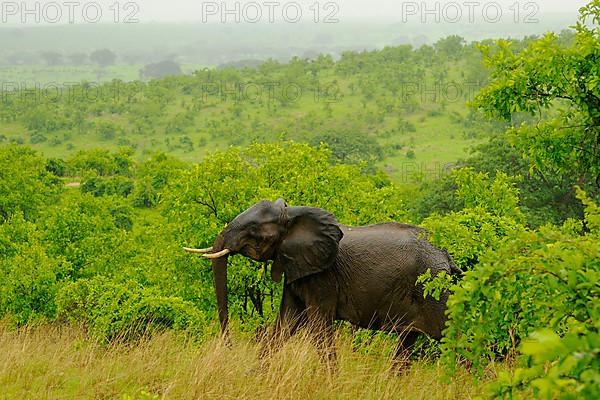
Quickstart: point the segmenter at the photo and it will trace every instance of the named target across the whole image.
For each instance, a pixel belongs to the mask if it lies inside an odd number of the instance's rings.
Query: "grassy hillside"
[[[3,96],[5,106],[0,113],[0,142],[12,142],[31,145],[47,156],[65,158],[80,150],[101,147],[113,150],[125,146],[134,148],[139,159],[150,151],[164,151],[187,161],[196,161],[214,149],[257,142],[272,142],[283,138],[309,142],[315,145],[325,141],[342,162],[365,162],[383,169],[398,180],[411,180],[422,170],[431,176],[439,176],[446,166],[465,156],[469,148],[499,129],[465,107],[488,77],[475,45],[466,45],[460,37],[454,36],[440,41],[433,47],[425,46],[415,50],[408,46],[391,47],[371,52],[347,52],[337,61],[326,55],[311,60],[295,58],[284,65],[271,60],[255,68],[201,69],[190,75],[145,82],[112,81],[102,84],[68,84],[76,77],[121,73],[125,77],[132,77],[135,71],[133,66],[114,66],[103,72],[90,67],[67,80],[49,78],[62,72],[48,70],[46,75],[38,70],[16,67],[12,73],[25,76],[38,75],[39,86],[26,86],[26,90],[12,86],[5,88]]]

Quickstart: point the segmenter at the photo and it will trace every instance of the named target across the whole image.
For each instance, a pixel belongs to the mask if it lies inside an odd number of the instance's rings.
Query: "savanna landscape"
[[[600,0],[590,0],[564,26],[553,20],[541,33],[517,27],[510,36],[497,25],[489,37],[472,27],[459,34],[441,28],[422,34],[392,35],[390,26],[342,25],[339,32],[302,27],[294,48],[288,47],[289,32],[273,35],[274,26],[258,29],[252,37],[221,26],[198,42],[190,39],[194,25],[172,25],[166,37],[147,26],[111,29],[112,50],[96,42],[101,24],[88,29],[77,24],[53,27],[1,26],[0,194],[0,398],[13,399],[484,399],[595,399],[600,397],[600,32]],[[401,354],[405,361],[398,369],[396,346],[404,331],[368,329],[349,317],[332,318],[331,344],[338,356],[332,369],[312,319],[291,338],[271,334],[289,287],[317,276],[296,276],[274,255],[243,247],[232,249],[225,266],[226,306],[218,302],[211,261],[185,251],[183,247],[225,249],[223,234],[239,225],[237,216],[263,199],[290,208],[281,216],[307,210],[323,210],[344,228],[396,222],[424,227],[427,241],[448,256],[447,271],[428,263],[411,284],[418,299],[443,305],[446,319],[441,339],[422,334]],[[226,40],[220,49],[215,42],[227,34],[239,41]],[[310,246],[299,256],[306,261],[315,253]],[[373,259],[362,264],[376,269],[382,263]],[[328,291],[314,285],[317,296]],[[64,49],[55,45],[64,36]]]

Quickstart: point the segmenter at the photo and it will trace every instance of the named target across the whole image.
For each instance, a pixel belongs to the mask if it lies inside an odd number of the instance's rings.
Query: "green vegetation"
[[[254,68],[199,69],[191,76],[175,76],[147,82],[115,80],[101,84],[93,76],[78,85],[72,79],[44,81],[42,74],[36,84],[4,84],[2,96],[0,142],[28,144],[49,156],[65,158],[77,151],[90,149],[101,144],[103,148],[115,150],[124,146],[135,149],[137,159],[143,159],[149,151],[163,151],[187,161],[194,161],[216,149],[286,139],[307,142],[318,146],[321,142],[328,144],[337,160],[354,163],[367,162],[367,169],[384,168],[395,180],[414,181],[422,171],[428,171],[435,178],[443,174],[443,167],[466,155],[467,147],[482,142],[494,132],[501,132],[502,124],[490,122],[464,106],[486,81],[487,73],[475,44],[466,45],[461,37],[454,36],[415,50],[408,45],[358,53],[344,52],[337,62],[330,56],[319,56],[312,59],[294,58],[285,64],[270,60]],[[460,48],[461,57],[457,58],[455,46]]]
[[[317,353],[306,336],[297,337],[282,349],[264,370],[249,374],[251,368],[258,366],[258,346],[245,338],[237,338],[229,349],[214,337],[201,344],[171,332],[143,336],[135,345],[117,339],[107,346],[91,340],[82,329],[62,326],[28,327],[16,331],[3,325],[0,329],[0,345],[4,351],[0,365],[0,384],[3,389],[3,397],[11,399],[32,398],[56,398],[140,400],[205,398],[266,399],[314,398],[325,399],[356,398],[373,400],[407,398],[445,399],[452,398],[470,398],[482,393],[481,385],[475,382],[466,370],[461,370],[450,384],[438,378],[444,374],[444,367],[427,362],[417,362],[406,376],[397,376],[390,373],[386,348],[390,349],[394,342],[388,340],[383,347],[380,342],[364,348],[360,353],[353,350],[352,340],[348,332],[340,332],[336,340],[340,356],[340,374],[333,381],[321,367]]]
[[[192,76],[169,77],[147,82],[112,81],[100,87],[112,96],[90,101],[73,101],[64,97],[48,101],[29,101],[16,91],[4,97],[0,149],[0,319],[0,345],[9,357],[0,366],[0,383],[11,397],[24,397],[29,389],[51,397],[88,395],[87,391],[107,391],[100,396],[130,398],[177,398],[189,396],[274,397],[357,397],[386,398],[436,396],[465,398],[476,395],[505,398],[590,399],[600,397],[600,285],[600,195],[600,113],[600,28],[600,0],[584,7],[574,32],[515,41],[489,41],[466,45],[461,37],[451,36],[429,47],[397,46],[374,51],[344,53],[338,62],[327,56],[282,62],[268,61],[255,68],[200,69]],[[420,277],[427,296],[450,290],[448,325],[441,344],[422,341],[412,356],[422,358],[405,377],[393,377],[386,369],[393,338],[339,325],[337,340],[341,347],[340,375],[327,377],[303,337],[291,342],[264,371],[247,372],[256,362],[252,336],[274,318],[282,287],[268,279],[268,266],[238,256],[230,259],[229,296],[235,343],[229,351],[217,339],[216,305],[209,262],[183,253],[182,246],[208,247],[227,222],[260,199],[280,197],[291,205],[319,206],[333,212],[341,223],[359,225],[385,221],[415,222],[427,228],[432,241],[448,251],[465,274],[458,282],[443,274]],[[454,102],[415,90],[414,83],[433,85],[457,80],[484,84],[474,98],[464,94]],[[443,173],[414,165],[453,162]],[[280,85],[303,91],[296,102]],[[50,376],[64,364],[67,376]],[[272,93],[264,89],[265,82],[278,82]],[[463,148],[475,144],[470,154]],[[93,90],[84,84],[78,90]]]

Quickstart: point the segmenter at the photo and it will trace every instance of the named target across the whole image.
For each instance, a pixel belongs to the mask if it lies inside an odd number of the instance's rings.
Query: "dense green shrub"
[[[515,180],[502,173],[497,174],[495,178],[491,180],[486,173],[477,173],[469,168],[454,170],[452,177],[456,186],[456,196],[464,208],[444,215],[435,214],[424,219],[422,223],[430,232],[432,241],[441,247],[449,250],[455,263],[463,270],[471,269],[477,264],[481,255],[490,249],[495,249],[504,238],[514,236],[525,228],[521,223],[522,215],[518,207],[518,191],[515,187]]]
[[[82,180],[80,188],[82,192],[91,194],[97,197],[105,195],[114,195],[124,197],[130,196],[134,189],[134,180],[125,176],[115,175],[106,177],[100,176],[94,172],[93,172],[86,175]]]
[[[47,248],[48,254],[54,257],[65,257],[72,266],[70,279],[75,279],[92,276],[98,274],[113,274],[125,267],[124,262],[131,257],[131,239],[127,234],[126,229],[131,228],[133,219],[132,208],[122,203],[119,199],[111,197],[96,198],[86,194],[65,197],[61,203],[47,209],[38,224],[40,228],[42,240]]]
[[[450,366],[462,359],[469,360],[479,370],[498,355],[515,354],[520,347],[527,357],[521,360],[523,366],[515,371],[514,379],[503,376],[493,388],[503,393],[530,383],[545,398],[555,398],[560,392],[562,398],[571,398],[570,388],[581,392],[598,391],[599,374],[596,365],[600,311],[599,295],[600,265],[600,208],[580,192],[579,196],[586,204],[586,225],[590,232],[584,232],[582,223],[571,220],[561,227],[546,226],[537,231],[524,230],[505,240],[493,251],[486,252],[477,266],[466,274],[461,284],[457,286],[448,303],[450,321],[443,340],[444,357]],[[545,349],[543,344],[554,344],[554,349]],[[535,339],[543,343],[536,345]]]
[[[58,158],[49,158],[46,162],[46,170],[55,175],[60,177],[64,177],[66,174],[67,170],[67,166],[66,162],[62,159]]]
[[[26,219],[30,220],[34,218],[43,207],[55,200],[60,191],[61,181],[45,168],[45,160],[30,148],[19,146],[1,146],[0,151],[0,223],[16,212],[22,212]]]
[[[101,176],[107,176],[116,175],[131,176],[134,162],[131,157],[133,151],[129,148],[124,148],[114,154],[107,150],[99,149],[95,149],[78,152],[68,160],[69,167],[73,175],[83,175],[91,172]]]
[[[600,336],[597,331],[587,331],[584,335],[577,332],[568,332],[563,337],[548,329],[535,332],[521,344],[520,351],[524,356],[523,366],[516,368],[514,372],[502,372],[496,381],[488,385],[488,391],[491,397],[508,397],[529,398],[531,392],[535,393],[536,398],[545,399],[594,399],[600,396]]]
[[[155,153],[148,159],[136,165],[136,182],[134,190],[132,194],[134,206],[150,208],[157,206],[161,200],[161,192],[172,178],[176,176],[180,170],[186,169],[187,165],[173,157],[162,153]]]
[[[326,144],[331,151],[333,159],[337,162],[361,165],[361,163],[366,163],[372,170],[374,162],[380,161],[383,157],[383,150],[374,137],[363,134],[348,132],[330,132],[317,135],[310,142],[313,146],[318,147],[323,143]]]
[[[22,214],[17,213],[0,225],[0,316],[8,315],[14,323],[24,324],[38,318],[54,319],[56,308],[55,300],[59,281],[70,273],[70,264],[63,256],[49,256],[40,239],[41,234],[33,223],[25,221]]]
[[[531,168],[532,162],[530,157],[523,154],[515,145],[511,144],[512,140],[503,133],[492,138],[487,143],[477,146],[472,156],[465,160],[465,164],[472,167],[478,171],[487,172],[492,178],[499,170],[509,175],[523,177],[515,184],[519,188],[520,208],[529,227],[535,228],[548,223],[560,225],[568,218],[582,219],[583,215],[583,208],[581,202],[576,198],[573,188],[578,182],[578,177],[574,174],[547,173],[537,168]]]
[[[136,338],[155,329],[168,329],[184,330],[197,335],[202,333],[206,328],[206,321],[201,311],[191,303],[185,301],[178,297],[164,295],[158,290],[154,288],[145,288],[136,281],[118,282],[103,276],[97,276],[90,279],[82,279],[62,287],[57,296],[58,317],[65,321],[78,324],[82,324],[96,337],[102,340],[109,341],[116,338],[128,340]]]

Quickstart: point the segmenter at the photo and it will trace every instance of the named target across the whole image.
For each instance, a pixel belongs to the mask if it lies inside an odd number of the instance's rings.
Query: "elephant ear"
[[[343,235],[333,215],[319,208],[305,207],[286,207],[286,233],[278,249],[271,271],[271,275],[274,280],[279,281],[283,272],[286,276],[286,283],[290,283],[296,280],[322,271],[330,267],[335,261],[338,251],[339,243]]]

